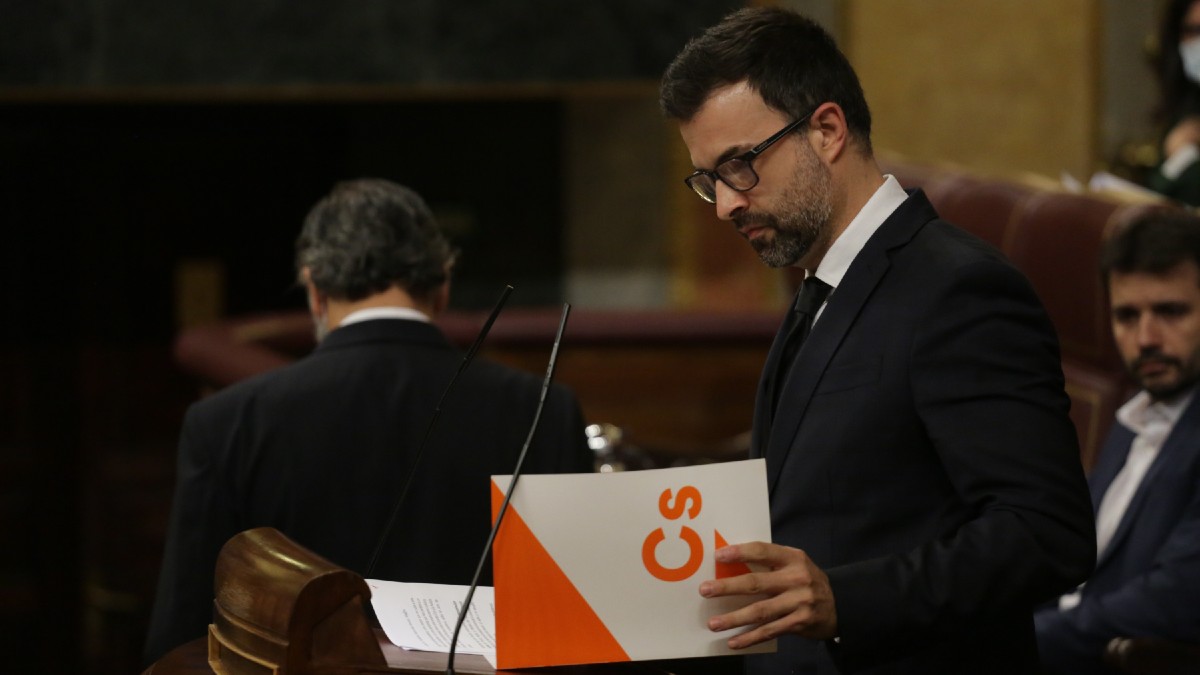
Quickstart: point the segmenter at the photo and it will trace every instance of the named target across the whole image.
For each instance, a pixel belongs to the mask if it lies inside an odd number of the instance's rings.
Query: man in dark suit
[[[872,155],[869,111],[854,71],[826,31],[802,16],[777,8],[740,9],[688,44],[666,71],[660,92],[663,109],[679,126],[695,167],[687,183],[742,235],[769,266],[800,266],[808,276],[767,357],[756,403],[751,453],[766,458],[774,542],[740,544],[718,550],[717,561],[748,563],[759,572],[701,583],[705,597],[764,594],[744,609],[709,618],[712,630],[746,627],[728,642],[735,649],[778,637],[778,653],[745,657],[751,673],[1029,673],[1038,667],[1032,608],[1084,580],[1094,558],[1094,528],[1053,329],[1027,280],[990,246],[941,220],[921,191],[906,193],[893,177],[882,175]]]
[[[541,378],[478,359],[471,363],[442,404],[439,422],[424,439],[438,403],[464,358],[429,320],[447,306],[453,252],[423,200],[414,191],[387,181],[367,179],[341,183],[309,212],[296,245],[296,261],[320,340],[315,352],[296,363],[233,386],[193,405],[186,415],[180,440],[177,487],[145,656],[149,663],[180,643],[204,636],[212,615],[214,564],[221,546],[236,532],[270,525],[332,562],[364,574],[403,484],[413,471],[416,477],[371,575],[381,579],[466,585],[472,578],[491,526],[489,475],[511,473],[529,430],[541,389]],[[591,471],[580,406],[566,389],[553,386],[523,470],[530,473]]]
[[[1114,339],[1130,372],[1142,389],[1116,413],[1116,421],[1088,479],[1097,516],[1098,560],[1094,573],[1083,586],[1035,614],[1037,633],[1045,673],[1078,675],[1107,672],[1101,661],[1106,644],[1114,637],[1153,637],[1200,643],[1200,397],[1195,395],[1200,378],[1200,218],[1187,214],[1154,213],[1141,218],[1106,241],[1100,268],[1108,283]]]

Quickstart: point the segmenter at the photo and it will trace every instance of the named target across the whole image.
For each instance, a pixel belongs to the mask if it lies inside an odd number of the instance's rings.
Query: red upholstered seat
[[[992,181],[966,175],[959,175],[950,180],[939,181],[934,192],[928,195],[941,216],[951,222],[962,226],[1007,254],[1008,240],[1014,224],[1024,212],[1026,205],[1036,193],[1032,188],[1013,183]]]
[[[1098,273],[1098,258],[1103,240],[1114,230],[1149,210],[1178,208],[1164,203],[1122,203],[1110,197],[1088,194],[1075,194],[1021,182],[990,179],[949,168],[884,162],[883,169],[896,176],[904,187],[922,187],[941,216],[998,247],[1030,279],[1058,332],[1067,392],[1072,402],[1071,416],[1079,434],[1082,463],[1089,469],[1119,405],[1133,392],[1132,382],[1127,378],[1112,340],[1105,284]]]
[[[1030,200],[1007,236],[1010,243],[1006,252],[1016,265],[1024,271],[1037,290],[1058,332],[1064,353],[1075,359],[1097,367],[1119,369],[1120,365],[1111,336],[1105,290],[1097,269],[1099,253],[1118,204],[1079,195],[1042,192]]]

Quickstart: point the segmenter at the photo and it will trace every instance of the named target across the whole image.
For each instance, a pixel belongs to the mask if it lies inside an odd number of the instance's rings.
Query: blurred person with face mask
[[[1160,100],[1155,113],[1156,120],[1165,131],[1161,146],[1161,161],[1149,176],[1147,182],[1150,188],[1170,198],[1191,206],[1200,206],[1200,0],[1172,0],[1166,9],[1159,33],[1159,49],[1155,64],[1160,90]]]

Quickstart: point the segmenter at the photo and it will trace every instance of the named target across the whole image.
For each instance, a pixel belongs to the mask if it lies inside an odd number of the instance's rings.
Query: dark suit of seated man
[[[1114,637],[1153,637],[1200,642],[1200,396],[1195,395],[1200,377],[1200,219],[1182,214],[1154,214],[1137,221],[1107,241],[1100,267],[1108,283],[1113,333],[1121,355],[1141,389],[1121,410],[1088,480],[1097,517],[1098,561],[1093,575],[1081,588],[1038,612],[1035,619],[1044,672],[1078,675],[1108,672],[1101,663],[1105,645]]]
[[[541,390],[541,378],[477,359],[465,371],[443,404],[417,467],[413,461],[439,401],[464,358],[429,320],[447,305],[454,252],[423,201],[413,190],[380,179],[342,182],[309,212],[296,244],[296,262],[320,341],[313,353],[295,364],[237,384],[191,406],[181,432],[174,503],[145,655],[149,663],[177,645],[205,635],[212,613],[214,563],[221,547],[234,533],[268,525],[335,563],[364,574],[408,472],[418,472],[372,575],[377,578],[416,582],[466,584],[471,580],[491,527],[489,475],[511,473],[530,427]],[[553,386],[523,470],[530,473],[585,472],[592,468],[580,407],[566,388]]]

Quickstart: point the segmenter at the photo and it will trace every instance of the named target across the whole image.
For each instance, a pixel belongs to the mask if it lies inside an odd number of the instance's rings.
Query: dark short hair
[[[794,119],[800,117],[827,100],[837,103],[845,114],[850,133],[865,154],[871,154],[871,115],[856,73],[829,33],[813,21],[794,12],[774,7],[754,7],[737,10],[687,43],[666,70],[660,86],[660,104],[665,116],[684,121],[692,119],[715,89],[745,80],[762,98],[767,105]]]
[[[1164,211],[1156,210],[1140,216],[1115,232],[1104,242],[1100,257],[1100,270],[1103,282],[1107,285],[1112,272],[1162,274],[1190,260],[1200,267],[1200,217],[1187,212]]]
[[[309,211],[295,245],[297,272],[307,266],[313,283],[318,290],[340,300],[357,301],[397,285],[416,297],[423,298],[446,281],[456,253],[442,233],[425,201],[412,189],[383,179],[367,178],[340,182]]]

